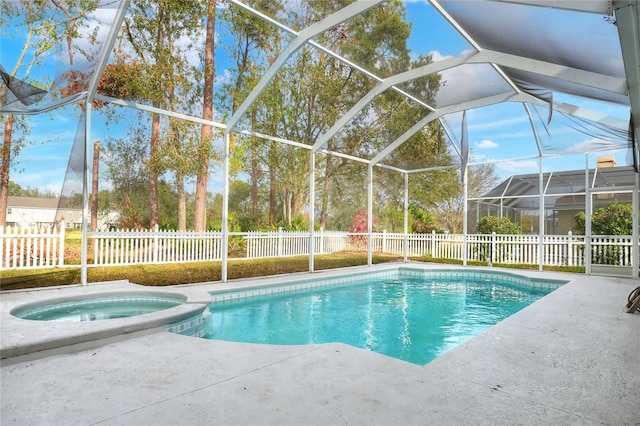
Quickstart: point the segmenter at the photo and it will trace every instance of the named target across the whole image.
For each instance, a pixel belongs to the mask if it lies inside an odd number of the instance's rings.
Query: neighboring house
[[[79,229],[82,227],[82,206],[73,204],[69,199],[26,197],[8,196],[8,202],[6,222],[7,226],[32,227],[36,227],[53,224],[64,220],[66,228]],[[98,230],[103,230],[116,227],[120,220],[120,216],[118,212],[112,211],[108,213],[99,212],[98,217]]]
[[[62,200],[55,198],[23,197],[9,196],[8,198],[6,222],[7,226],[36,227],[52,224],[64,220],[66,228],[81,228],[82,224],[82,206],[72,206],[68,200]]]

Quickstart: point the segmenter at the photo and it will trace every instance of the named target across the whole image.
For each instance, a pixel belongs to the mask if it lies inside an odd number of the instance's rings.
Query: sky
[[[467,111],[469,142],[472,153],[471,164],[496,161],[496,171],[500,178],[505,179],[514,174],[534,173],[538,171],[537,149],[528,118],[520,104],[499,104]],[[62,185],[73,139],[76,131],[78,110],[69,107],[49,114],[35,117],[29,138],[37,142],[21,151],[10,178],[22,186],[58,192]],[[425,1],[406,1],[408,20],[413,23],[413,31],[408,43],[413,57],[429,53],[436,61],[458,55],[470,49],[470,44],[454,29]],[[628,107],[598,102],[585,101],[568,95],[554,94],[554,99],[572,103],[623,118],[629,116]],[[543,159],[544,171],[578,169],[584,167],[585,155],[581,154],[560,158]],[[19,51],[5,39],[1,45],[2,64],[9,70]],[[97,120],[93,129],[94,135],[118,135],[123,132],[116,124],[106,127]],[[468,66],[465,71],[469,81],[487,79],[486,70],[480,66]],[[560,136],[563,144],[578,146],[590,139],[584,134],[568,134]],[[217,192],[221,189],[222,176],[215,170],[210,177],[210,190]],[[449,123],[455,135],[460,133],[462,113],[451,115]],[[470,88],[461,86],[441,88],[442,98],[455,95],[456,91],[463,93]],[[618,165],[628,164],[627,151],[615,151],[606,155],[614,155]],[[227,73],[218,61],[217,72],[219,82]],[[589,154],[589,166],[594,167],[598,154]],[[100,20],[108,20],[113,11],[103,11]],[[557,114],[553,118],[560,126],[562,121]],[[448,81],[445,73],[442,81]],[[546,116],[545,111],[539,113]]]

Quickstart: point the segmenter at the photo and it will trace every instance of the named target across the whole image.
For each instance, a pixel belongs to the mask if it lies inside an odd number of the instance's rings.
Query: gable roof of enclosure
[[[353,121],[375,97],[388,90],[397,91],[409,101],[424,108],[423,118],[374,148],[354,154],[335,149],[332,153],[367,163],[409,172],[428,170],[432,165],[415,161],[408,164],[394,158],[394,152],[414,134],[434,120],[441,120],[456,158],[454,166],[468,162],[468,144],[462,143],[465,123],[474,119],[461,113],[493,105],[515,105],[530,127],[529,146],[522,148],[524,158],[547,157],[584,152],[631,149],[633,134],[640,132],[640,118],[630,122],[629,117],[611,116],[598,111],[598,105],[616,104],[628,108],[631,117],[638,117],[640,108],[640,12],[635,0],[587,0],[583,1],[541,0],[425,0],[424,7],[435,13],[411,18],[428,26],[433,18],[445,22],[467,46],[456,55],[432,58],[432,63],[390,75],[375,67],[366,67],[350,58],[341,56],[317,41],[317,36],[345,24],[377,7],[384,7],[385,0],[356,1],[304,28],[296,30],[239,0],[227,0],[228,7],[238,7],[260,18],[291,38],[289,44],[273,61],[256,86],[226,123],[214,123],[196,117],[96,95],[98,80],[107,63],[129,5],[129,0],[121,0],[118,13],[111,14],[110,33],[99,33],[103,40],[91,63],[80,62],[89,75],[87,91],[61,99],[47,98],[39,92],[25,96],[25,87],[2,75],[13,97],[0,108],[2,112],[32,114],[48,110],[87,96],[179,117],[196,122],[212,124],[225,130],[255,135],[315,151],[327,151],[328,143]],[[282,135],[261,133],[244,128],[242,119],[287,62],[303,46],[333,57],[375,82],[374,88],[361,98],[326,131],[310,143],[288,139]],[[439,73],[442,83],[433,99],[424,99],[406,84],[431,73]],[[595,109],[567,101],[573,98],[590,100]],[[576,143],[569,133],[588,136],[588,143]],[[101,7],[113,8],[113,2],[101,0]],[[283,2],[284,6],[295,7],[296,2]]]
[[[607,195],[606,200],[612,201],[614,194],[627,194],[620,198],[626,203],[631,203],[630,193],[633,189],[635,184],[634,171],[632,167],[611,167],[583,170],[568,170],[556,172],[545,172],[542,177],[546,208],[558,209],[561,200],[562,209],[585,210],[585,200],[584,196],[587,192]],[[469,199],[483,204],[518,210],[538,210],[540,206],[539,185],[539,173],[530,174],[514,175],[505,180],[480,197]],[[603,199],[599,195],[595,199]]]

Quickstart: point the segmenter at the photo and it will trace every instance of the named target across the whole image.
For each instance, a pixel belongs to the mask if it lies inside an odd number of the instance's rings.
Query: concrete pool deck
[[[61,348],[58,353],[31,360],[24,356],[2,360],[0,424],[22,425],[56,424],[155,425],[226,424],[238,425],[331,424],[385,425],[464,424],[521,424],[640,425],[640,313],[626,314],[622,309],[631,290],[640,284],[639,280],[567,274],[510,271],[530,276],[571,281],[562,287],[471,340],[426,365],[419,366],[338,343],[303,346],[270,346],[214,341],[182,336],[153,329],[98,343],[96,348]],[[3,306],[17,300],[33,296],[34,291],[2,293]],[[10,320],[2,316],[2,342],[15,339]],[[190,291],[212,289],[213,284],[177,288]]]

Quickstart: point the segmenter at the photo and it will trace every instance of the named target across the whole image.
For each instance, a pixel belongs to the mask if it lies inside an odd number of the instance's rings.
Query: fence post
[[[280,257],[282,256],[283,246],[283,240],[282,229],[283,228],[279,227],[277,233],[278,231],[277,238],[277,256]]]
[[[319,245],[319,254],[324,254],[324,238],[323,233],[324,231],[322,227],[320,227],[318,237],[320,238]]]
[[[568,231],[567,248],[567,254],[568,260],[567,262],[568,266],[573,266],[573,243],[572,230]]]
[[[159,226],[160,225],[156,224],[153,229],[153,234],[154,232],[153,239],[154,244],[153,251],[153,262],[157,264],[159,257]]]
[[[431,256],[432,258],[436,258],[436,243],[435,239],[436,235],[436,231],[434,230],[432,230],[431,235]]]
[[[385,228],[382,233],[382,247],[381,249],[382,253],[386,253],[387,252],[386,247],[387,249],[387,231]]]
[[[490,267],[493,263],[494,261],[494,254],[496,250],[496,244],[495,240],[496,236],[496,232],[494,230],[491,235],[491,247],[489,257],[489,265]]]
[[[403,261],[406,262],[407,262],[408,258],[409,244],[409,234],[406,232],[404,232],[403,235]]]
[[[65,243],[65,239],[66,225],[64,220],[59,221],[59,232],[58,232],[60,240],[59,243],[59,254],[58,265],[60,266],[64,266],[64,257]]]

